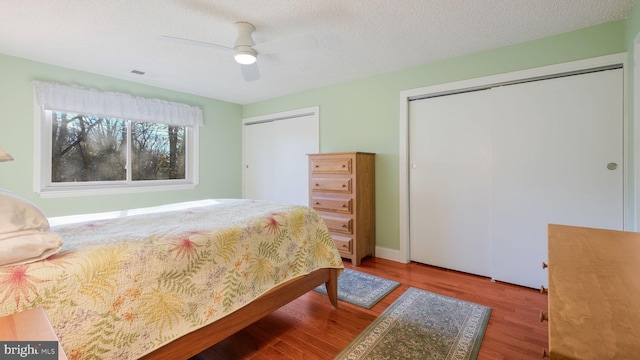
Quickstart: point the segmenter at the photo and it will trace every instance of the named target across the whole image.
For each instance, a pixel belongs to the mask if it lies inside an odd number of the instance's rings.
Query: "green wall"
[[[376,168],[377,245],[388,249],[399,249],[399,127],[400,91],[405,90],[548,65],[617,53],[626,52],[626,21],[619,21],[529,42],[460,57],[436,63],[428,64],[405,70],[376,76],[243,106],[243,117],[249,117],[318,105],[320,109],[321,152],[348,151],[357,150],[377,153]]]
[[[17,161],[0,164],[0,187],[13,191],[36,203],[50,216],[148,206],[171,202],[214,197],[241,197],[241,119],[312,106],[320,106],[321,138],[321,152],[328,152],[357,150],[377,153],[376,165],[377,245],[391,249],[399,249],[399,170],[398,166],[400,92],[404,90],[622,52],[632,45],[633,39],[640,28],[640,12],[636,6],[629,17],[629,27],[625,21],[610,23],[556,36],[465,56],[391,73],[379,75],[243,106],[177,92],[170,91],[21,59],[0,55],[0,104],[2,111],[0,137],[0,146],[12,154]],[[33,164],[33,117],[32,80],[51,81],[168,100],[181,102],[202,107],[206,122],[200,133],[200,185],[194,190],[128,195],[41,199],[32,190]]]
[[[640,33],[640,5],[635,5],[629,15],[627,19],[627,45],[629,53],[631,60],[633,57],[633,43],[638,33]]]
[[[40,206],[47,216],[57,216],[70,214],[116,210],[206,198],[232,198],[241,196],[241,121],[242,107],[239,105],[143,85],[7,56],[0,54],[0,146],[14,157],[16,161],[0,163],[0,187],[20,195]],[[84,87],[179,102],[201,107],[204,117],[204,126],[200,128],[200,184],[195,190],[187,190],[119,195],[54,198],[43,199],[33,192],[33,178],[34,118],[32,80],[37,80],[79,85]]]

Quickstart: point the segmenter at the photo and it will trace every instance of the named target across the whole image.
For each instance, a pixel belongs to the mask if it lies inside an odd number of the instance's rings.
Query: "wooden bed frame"
[[[337,309],[337,286],[339,269],[333,268],[323,268],[314,271],[308,275],[291,280],[274,288],[246,306],[206,326],[181,337],[148,354],[141,358],[145,360],[158,359],[188,359],[210,347],[299,297],[320,285],[325,284],[329,299],[333,307]]]

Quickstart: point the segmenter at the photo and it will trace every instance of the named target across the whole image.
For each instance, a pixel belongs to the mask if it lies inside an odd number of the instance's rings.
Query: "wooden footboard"
[[[302,277],[294,279],[271,290],[249,304],[209,325],[181,337],[141,358],[146,360],[153,359],[188,359],[262,318],[320,285],[325,283],[330,301],[333,307],[337,307],[337,286],[339,269],[331,268],[322,268]]]

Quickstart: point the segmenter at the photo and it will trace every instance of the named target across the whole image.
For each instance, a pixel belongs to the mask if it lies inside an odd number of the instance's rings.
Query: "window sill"
[[[190,182],[178,182],[180,183],[149,185],[151,184],[137,185],[133,186],[129,185],[118,186],[102,187],[88,185],[82,186],[57,186],[47,187],[37,192],[41,198],[51,198],[72,197],[89,196],[106,195],[129,194],[151,192],[169,191],[176,190],[188,190],[195,189],[197,184]]]

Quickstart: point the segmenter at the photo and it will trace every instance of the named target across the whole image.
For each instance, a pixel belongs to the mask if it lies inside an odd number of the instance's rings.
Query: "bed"
[[[48,219],[51,234],[62,237],[64,244],[56,253],[45,258],[0,267],[0,317],[36,307],[44,308],[69,359],[187,359],[227,337],[321,284],[326,284],[331,304],[337,307],[337,278],[343,269],[342,260],[324,224],[316,212],[309,207],[248,200],[230,199],[191,202],[137,210]]]

